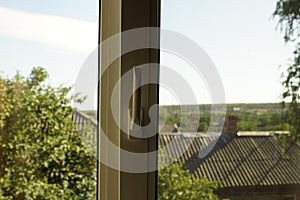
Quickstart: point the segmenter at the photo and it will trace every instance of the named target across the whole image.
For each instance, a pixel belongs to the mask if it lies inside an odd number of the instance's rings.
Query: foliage
[[[71,88],[67,87],[53,87],[45,85],[44,82],[48,75],[43,68],[38,67],[33,69],[29,78],[25,78],[18,74],[13,79],[5,79],[0,77],[0,157],[1,161],[0,166],[0,199],[7,199],[20,200],[27,199],[31,200],[44,199],[91,199],[95,198],[96,176],[96,161],[82,144],[80,139],[75,129],[70,116],[71,112],[70,102],[72,99],[68,97]]]
[[[82,142],[87,149],[92,155],[96,156],[97,154],[97,141],[95,133],[96,133],[96,128],[94,124],[91,120],[87,120],[80,131],[78,131],[78,133],[80,137]]]
[[[161,200],[187,200],[185,199],[194,200],[205,199],[210,200],[219,199],[213,192],[219,186],[218,182],[213,182],[208,180],[204,178],[199,178],[197,179],[193,178],[189,171],[182,169],[182,165],[179,163],[173,163],[159,170],[158,177],[158,199]]]
[[[198,127],[197,132],[205,132],[203,133],[207,132],[208,128],[208,124],[210,123],[204,122],[200,122]]]
[[[291,41],[297,41],[300,35],[300,26],[299,22],[300,18],[300,4],[299,0],[277,0],[276,7],[276,8],[273,14],[273,17],[278,17],[278,19],[279,25],[281,30],[284,31],[284,38],[286,42]]]
[[[289,114],[284,110],[282,110],[281,104],[277,103],[264,103],[260,104],[227,104],[227,112],[235,115],[239,118],[238,123],[238,131],[284,131],[288,130],[288,120],[282,120],[288,118],[289,118]],[[189,127],[190,117],[191,114],[198,115],[192,109],[194,105],[190,109],[185,107],[185,110],[191,110],[187,113],[181,113],[182,117],[177,117],[180,111],[179,106],[162,106],[160,112],[160,117],[163,116],[160,120],[160,123],[173,124],[179,124],[179,120],[182,119],[181,124],[185,122],[185,127]],[[199,105],[200,109],[200,117],[198,127],[198,132],[207,132],[211,117],[209,105]],[[189,131],[181,126],[180,128],[181,132]]]
[[[277,0],[276,9],[272,16],[278,19],[280,30],[284,32],[284,39],[286,43],[291,42],[295,44],[295,49],[293,53],[293,57],[287,67],[287,72],[282,74],[283,80],[283,85],[285,89],[284,93],[282,95],[284,101],[290,101],[289,107],[289,111],[290,111],[288,120],[291,126],[291,131],[295,140],[300,140],[300,110],[299,105],[300,95],[299,91],[300,83],[300,42],[299,38],[300,34],[300,0]]]

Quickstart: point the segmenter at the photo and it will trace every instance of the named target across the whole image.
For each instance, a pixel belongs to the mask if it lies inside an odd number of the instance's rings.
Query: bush
[[[210,181],[204,178],[193,178],[189,171],[182,169],[182,165],[179,163],[173,163],[159,170],[158,177],[158,200],[197,200],[201,199],[212,200],[219,199],[213,192],[219,187],[219,183]]]

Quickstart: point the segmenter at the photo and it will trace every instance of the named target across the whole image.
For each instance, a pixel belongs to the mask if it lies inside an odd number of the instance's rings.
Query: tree
[[[284,39],[286,43],[295,43],[295,49],[293,53],[293,57],[287,67],[287,72],[283,74],[283,85],[285,89],[284,93],[282,95],[284,101],[290,101],[289,107],[290,115],[289,113],[290,118],[288,120],[290,123],[291,131],[295,140],[300,140],[300,111],[299,104],[300,96],[299,92],[300,82],[300,24],[300,0],[277,0],[276,9],[273,14],[274,17],[278,19],[280,30],[284,32]]]
[[[5,79],[0,77],[0,184],[0,198],[17,200],[26,199],[32,200],[45,199],[95,199],[96,181],[96,160],[82,144],[71,119],[71,110],[70,103],[72,99],[68,97],[71,87],[52,87],[44,84],[45,79],[49,76],[43,68],[38,67],[33,69],[29,77],[25,78],[18,74],[12,79]]]
[[[208,126],[206,122],[200,122],[200,124],[199,124],[197,132],[202,132],[206,133],[208,129]]]
[[[219,198],[214,194],[214,190],[215,190],[220,186],[219,182],[215,181],[209,181],[205,178],[194,178],[188,170],[184,170],[182,163],[176,162],[168,165],[161,168],[158,173],[158,199],[161,200],[197,200],[201,199],[214,200]],[[163,161],[169,157],[165,155],[159,155],[159,164],[163,164]]]

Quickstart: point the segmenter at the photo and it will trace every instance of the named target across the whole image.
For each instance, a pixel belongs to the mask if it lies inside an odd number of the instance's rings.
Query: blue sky
[[[24,1],[14,0],[0,0],[0,6],[13,9],[24,11],[31,13],[40,14],[60,16],[81,20],[97,23],[98,21],[98,0],[66,0],[62,1],[58,0],[42,0],[44,1],[36,0],[28,0]]]
[[[285,64],[293,49],[293,46],[284,44],[281,33],[275,30],[276,24],[276,20],[271,20],[271,15],[275,8],[276,0],[225,0],[191,0],[187,1],[175,0],[163,0],[162,11],[162,27],[182,33],[194,40],[204,49],[216,65],[222,79],[226,94],[226,101],[230,103],[237,102],[276,102],[280,101],[279,94],[283,91],[279,80],[280,75],[283,70],[278,68],[280,64]],[[169,58],[162,56],[162,63],[165,62],[171,65],[176,65],[176,62],[172,62]],[[203,96],[203,102],[209,102],[207,95],[202,92],[199,96]],[[169,97],[168,101],[176,101]]]
[[[237,102],[280,102],[279,95],[282,90],[279,80],[282,70],[277,69],[279,65],[286,63],[293,49],[291,45],[285,45],[280,32],[275,30],[276,22],[270,18],[275,6],[275,0],[220,0],[191,0],[187,1],[177,0],[162,0],[162,28],[170,29],[184,34],[197,42],[208,54],[215,64],[223,81],[226,94],[226,102],[230,103]],[[54,0],[29,0],[25,1],[9,0],[2,0],[0,4],[0,73],[11,76],[18,70],[27,75],[33,66],[44,66],[50,74],[50,84],[57,84],[61,83],[71,85],[73,84],[81,66],[88,56],[97,46],[98,14],[98,0],[66,0],[62,1]],[[190,80],[191,84],[199,97],[199,103],[209,103],[210,99],[201,80]],[[162,64],[167,64],[189,72],[187,64],[169,55],[162,54]],[[175,98],[162,91],[161,103],[165,104],[176,103]],[[161,78],[164,78],[165,74],[161,74]]]
[[[11,1],[0,1],[0,45],[0,70],[3,74],[11,76],[18,70],[26,76],[34,66],[41,66],[46,68],[50,75],[50,84],[63,84],[72,85],[82,64],[90,53],[97,47],[98,24],[98,2],[94,0],[75,0],[57,1],[59,0],[43,1],[36,0],[20,1],[13,0]]]

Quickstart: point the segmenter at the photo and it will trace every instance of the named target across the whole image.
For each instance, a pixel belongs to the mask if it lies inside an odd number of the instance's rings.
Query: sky
[[[288,59],[292,54],[293,46],[284,44],[280,31],[276,29],[277,22],[271,18],[272,12],[274,11],[276,2],[275,0],[225,0],[191,0],[187,1],[175,0],[162,0],[162,27],[168,29],[180,32],[192,39],[207,52],[208,56],[212,59],[221,77],[224,86],[227,103],[276,102],[280,101],[280,95],[282,91],[282,87],[280,83],[280,76],[285,67],[279,68],[280,65],[285,65]],[[198,88],[199,96],[201,96],[200,102],[210,102],[209,95]],[[174,62],[167,56],[162,56],[162,63],[167,63],[176,66],[178,61],[174,58]],[[175,98],[170,98],[166,101],[176,102]],[[180,62],[181,68],[189,68],[184,66]],[[162,74],[162,78],[168,74]],[[203,88],[199,82],[199,88]]]
[[[33,67],[40,66],[46,68],[50,75],[50,83],[56,85],[60,84],[71,85],[75,82],[78,73],[81,66],[89,54],[97,47],[98,35],[98,8],[97,1],[85,0],[67,0],[61,1],[57,0],[45,1],[34,0],[22,1],[13,0],[11,1],[0,1],[0,70],[2,74],[11,76],[19,71],[24,75],[28,75]]]
[[[162,28],[176,31],[187,36],[203,48],[214,63],[222,79],[226,97],[226,103],[279,102],[282,89],[280,82],[280,75],[284,68],[279,69],[279,65],[284,65],[292,54],[293,46],[284,44],[280,31],[276,29],[276,20],[271,20],[271,15],[275,8],[275,0],[220,0],[191,0],[187,1],[177,0],[162,0]],[[19,71],[26,76],[34,66],[41,66],[47,69],[50,75],[49,82],[54,85],[62,84],[73,85],[84,62],[97,46],[98,28],[98,0],[66,0],[62,1],[56,0],[28,0],[24,1],[10,0],[1,0],[0,5],[0,73],[5,76],[11,76]],[[162,52],[161,64],[171,66],[186,77],[197,97],[198,103],[211,103],[209,92],[204,80],[194,77],[190,65],[178,57]],[[167,90],[162,89],[160,100],[161,104],[176,104],[176,96],[172,96]],[[167,74],[161,72],[161,79],[166,78]],[[190,102],[181,102],[185,104]]]

